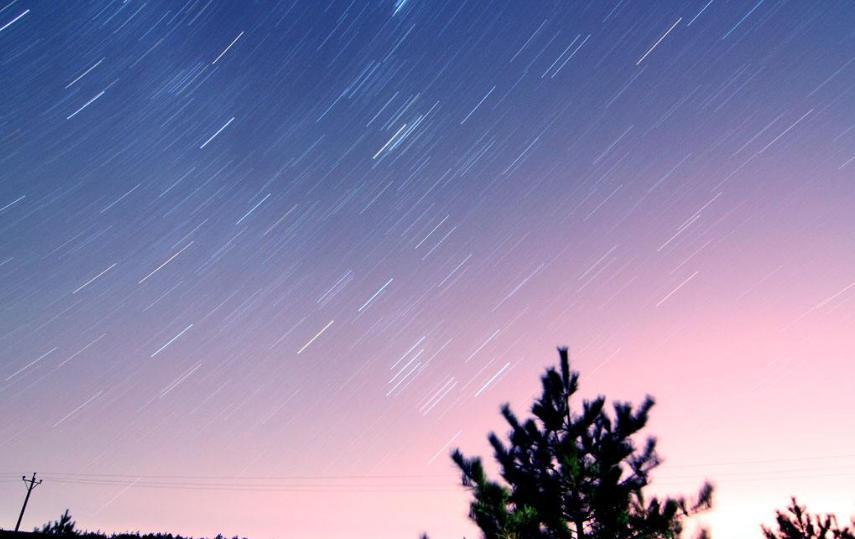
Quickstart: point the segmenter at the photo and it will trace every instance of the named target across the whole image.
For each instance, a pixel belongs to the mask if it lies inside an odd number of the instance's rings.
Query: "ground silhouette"
[[[40,528],[35,528],[32,534],[17,534],[21,535],[58,536],[72,537],[86,539],[195,539],[188,536],[176,535],[169,533],[158,533],[124,532],[108,534],[98,531],[86,531],[78,529],[67,508],[58,520],[46,523]],[[225,539],[227,538],[219,533],[214,539]],[[235,536],[231,539],[247,539]]]

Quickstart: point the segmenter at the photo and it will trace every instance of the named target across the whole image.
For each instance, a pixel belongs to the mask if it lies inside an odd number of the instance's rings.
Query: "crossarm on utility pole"
[[[26,476],[22,476],[23,481],[27,487],[27,491],[15,528],[15,532],[18,532],[24,514],[28,503],[29,498],[31,493],[34,488],[42,483],[42,480],[36,480],[36,473],[34,472],[31,479],[27,479]]]

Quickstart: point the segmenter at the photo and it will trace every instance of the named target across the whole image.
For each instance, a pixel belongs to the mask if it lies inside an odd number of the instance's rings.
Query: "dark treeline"
[[[489,479],[480,458],[465,456],[457,449],[450,456],[462,474],[462,485],[473,493],[468,514],[481,531],[483,539],[678,539],[683,537],[688,518],[712,508],[714,488],[710,483],[703,483],[694,496],[658,497],[645,495],[651,472],[660,464],[655,437],[638,439],[648,420],[654,401],[650,396],[637,406],[624,402],[614,402],[610,412],[603,396],[574,405],[573,398],[579,387],[579,373],[571,370],[567,350],[561,348],[559,368],[549,367],[541,378],[542,392],[531,408],[532,417],[521,422],[506,403],[500,410],[510,428],[506,442],[493,432],[488,436],[501,476],[500,480]],[[855,524],[841,526],[833,516],[811,514],[793,498],[787,509],[777,512],[774,527],[759,526],[764,539],[855,539]],[[108,535],[98,532],[79,531],[67,510],[60,518],[34,531],[45,534],[72,536],[94,539],[184,539],[181,535],[126,533]],[[709,531],[699,528],[696,539],[710,539]]]
[[[194,538],[168,533],[151,533],[129,532],[106,534],[99,531],[84,531],[77,528],[76,523],[70,514],[68,508],[60,517],[58,520],[46,523],[40,528],[34,528],[34,533],[40,534],[80,538],[83,539],[192,539]],[[213,539],[227,539],[224,535],[218,535]],[[235,536],[230,539],[247,539]]]

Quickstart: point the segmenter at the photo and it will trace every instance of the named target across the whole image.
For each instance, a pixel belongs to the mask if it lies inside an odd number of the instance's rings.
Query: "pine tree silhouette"
[[[41,529],[36,528],[34,531],[42,534],[59,535],[73,535],[77,534],[77,530],[75,528],[76,523],[73,521],[68,509],[67,508],[58,520],[44,524]]]
[[[765,526],[761,526],[765,539],[855,539],[855,519],[851,527],[839,527],[835,517],[831,515],[822,516],[808,513],[805,506],[800,506],[794,496],[785,513],[780,511],[776,511],[777,530],[773,530]]]
[[[567,348],[560,348],[560,372],[550,367],[542,378],[542,395],[532,406],[533,417],[522,423],[506,404],[501,413],[511,427],[507,444],[492,432],[489,437],[504,482],[493,481],[487,477],[480,458],[467,458],[457,449],[451,456],[462,472],[463,485],[472,489],[473,499],[470,505],[470,518],[479,526],[485,539],[669,539],[681,536],[685,518],[711,506],[712,486],[708,483],[703,485],[696,499],[645,497],[643,490],[648,485],[650,471],[660,464],[654,438],[647,438],[641,449],[636,447],[632,437],[644,428],[654,401],[649,397],[638,407],[619,402],[615,403],[613,416],[605,410],[605,397],[583,402],[580,411],[571,407],[570,399],[578,390],[578,373],[570,370]]]

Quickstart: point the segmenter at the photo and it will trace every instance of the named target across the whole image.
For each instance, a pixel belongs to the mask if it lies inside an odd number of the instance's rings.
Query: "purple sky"
[[[814,510],[853,514],[855,275],[855,12],[850,2],[425,1],[239,2],[56,2],[19,0],[0,5],[0,527],[13,527],[23,494],[22,473],[43,475],[22,526],[27,530],[69,509],[83,528],[302,538],[476,537],[466,517],[467,496],[447,455],[452,447],[489,457],[486,433],[505,429],[497,410],[504,401],[525,412],[558,345],[568,345],[586,394],[638,401],[649,392],[658,400],[650,427],[666,461],[655,476],[655,492],[692,493],[706,477],[718,485],[716,509],[707,516],[716,537],[759,537],[759,525],[796,494]]]

